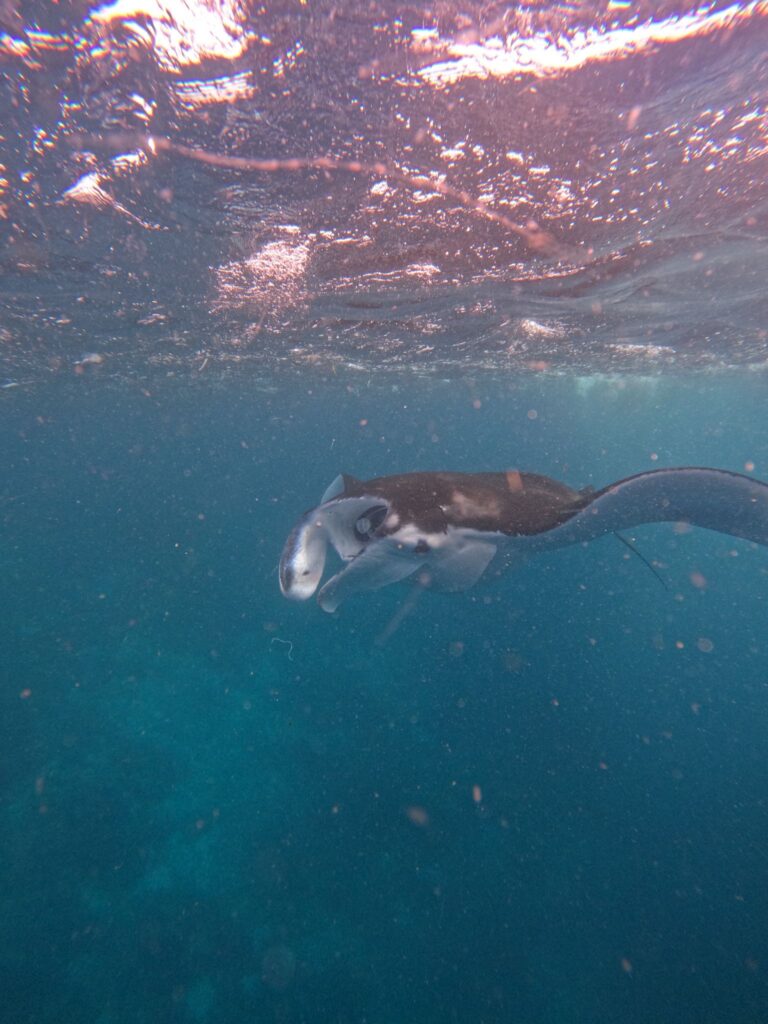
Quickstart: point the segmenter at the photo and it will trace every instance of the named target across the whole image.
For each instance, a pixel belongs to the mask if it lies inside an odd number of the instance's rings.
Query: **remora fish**
[[[320,504],[305,514],[290,533],[283,550],[279,568],[280,588],[286,597],[305,601],[315,593],[322,578],[329,541],[347,565],[320,588],[317,601],[325,611],[332,612],[351,594],[378,589],[418,572],[420,583],[438,590],[459,591],[474,585],[498,554],[528,555],[580,543],[646,523],[666,521],[685,522],[768,546],[768,484],[744,475],[718,469],[689,467],[654,470],[629,477],[599,490],[576,490],[549,477],[518,471],[479,473],[417,472],[362,481],[342,473],[324,493]]]

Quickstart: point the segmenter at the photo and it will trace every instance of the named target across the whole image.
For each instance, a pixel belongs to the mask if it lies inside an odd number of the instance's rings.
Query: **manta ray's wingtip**
[[[321,499],[321,505],[350,492],[361,486],[362,482],[355,477],[342,471],[334,479],[324,492]]]
[[[324,595],[322,589],[317,596],[317,604],[323,611],[329,614],[333,614],[338,608],[341,602],[339,599],[335,599],[329,595],[325,594]]]

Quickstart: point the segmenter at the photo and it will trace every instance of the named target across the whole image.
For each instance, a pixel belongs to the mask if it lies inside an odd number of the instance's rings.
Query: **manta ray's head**
[[[377,539],[390,511],[390,503],[381,497],[369,495],[351,495],[347,493],[357,481],[340,475],[326,491],[319,505],[305,514],[291,532],[284,546],[279,567],[280,590],[286,597],[297,600],[307,600],[316,592],[322,578],[329,542],[345,563],[353,560]]]

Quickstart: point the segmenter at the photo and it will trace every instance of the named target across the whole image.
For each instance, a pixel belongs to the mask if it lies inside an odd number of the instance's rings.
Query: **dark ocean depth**
[[[768,1018],[768,788],[768,552],[718,534],[648,525],[632,534],[669,589],[613,538],[550,554],[464,594],[413,596],[407,583],[350,600],[334,615],[281,597],[275,569],[288,531],[340,470],[364,477],[422,469],[525,469],[596,488],[642,469],[711,464],[768,478],[763,381],[756,376],[634,379],[530,377],[522,382],[316,379],[307,371],[264,388],[248,382],[123,384],[98,380],[98,367],[67,384],[2,390],[2,640],[0,826],[2,1020],[11,1024],[445,1024],[763,1024]]]

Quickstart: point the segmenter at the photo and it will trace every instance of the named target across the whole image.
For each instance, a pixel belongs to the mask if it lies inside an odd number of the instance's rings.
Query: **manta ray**
[[[329,542],[346,565],[323,585],[318,594],[319,607],[331,613],[352,594],[374,590],[417,574],[420,585],[442,591],[460,591],[473,586],[494,563],[582,543],[646,523],[675,522],[691,524],[768,546],[768,484],[748,476],[716,468],[687,467],[652,470],[622,479],[599,490],[588,488],[577,490],[547,476],[515,470],[503,472],[415,472],[363,480],[341,473],[322,495],[321,503],[304,514],[286,540],[279,566],[280,589],[287,598],[301,600],[311,598],[321,582]]]

